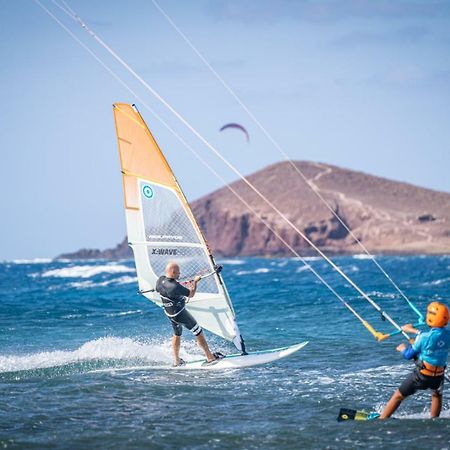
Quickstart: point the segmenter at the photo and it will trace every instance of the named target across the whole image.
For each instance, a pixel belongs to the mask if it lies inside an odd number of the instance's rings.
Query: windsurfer
[[[449,310],[445,304],[433,302],[428,305],[426,319],[426,323],[431,327],[430,331],[421,333],[410,324],[403,326],[403,330],[409,333],[418,335],[412,345],[399,344],[397,351],[401,352],[406,360],[415,359],[417,367],[403,382],[394,393],[381,414],[380,419],[389,418],[397,409],[405,398],[413,394],[418,390],[432,389],[431,412],[431,417],[439,417],[442,405],[444,375],[450,348],[450,332],[446,327],[449,321]]]
[[[161,296],[165,313],[172,325],[173,329],[172,343],[174,359],[174,366],[179,366],[186,363],[179,357],[182,331],[183,326],[190,330],[195,336],[197,343],[204,353],[208,363],[213,363],[214,361],[223,357],[221,353],[212,353],[209,348],[202,329],[195,319],[186,309],[186,302],[195,295],[198,283],[202,277],[196,276],[190,284],[189,288],[184,286],[177,281],[180,276],[180,268],[178,264],[174,262],[169,262],[166,267],[165,274],[158,279],[156,286],[156,290]]]

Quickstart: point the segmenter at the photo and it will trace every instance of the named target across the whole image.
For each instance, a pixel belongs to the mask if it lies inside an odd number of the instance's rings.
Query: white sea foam
[[[121,285],[126,284],[130,284],[137,283],[138,279],[137,280],[137,276],[124,276],[113,280],[114,285],[115,284]]]
[[[124,311],[116,313],[112,313],[105,315],[108,317],[115,317],[126,316],[130,315],[141,314],[142,312],[142,310],[132,310],[128,311]]]
[[[383,375],[387,375],[392,378],[400,377],[408,373],[412,369],[406,364],[398,364],[392,365],[381,366],[365,369],[359,370],[356,372],[351,372],[341,375],[341,378],[346,379],[356,379],[361,378],[366,379],[379,378],[383,376]]]
[[[23,355],[0,355],[0,372],[8,372],[56,367],[77,363],[95,360],[138,360],[143,363],[161,363],[170,364],[171,358],[170,341],[145,343],[136,341],[130,338],[105,337],[90,341],[84,344],[79,348],[73,351],[66,351],[60,350]],[[194,357],[187,355],[184,350],[182,357],[187,359],[191,359]]]
[[[397,413],[394,417],[397,419],[408,420],[429,419],[430,419],[430,413],[427,409],[426,411],[419,413],[408,414],[406,413]],[[450,417],[450,410],[443,410],[440,415],[440,419],[449,419]],[[442,447],[445,448],[447,447]]]
[[[98,317],[117,317],[131,315],[142,314],[142,310],[132,310],[128,311],[123,311],[115,313],[107,313],[107,314],[100,312],[89,313],[79,314],[69,314],[62,316],[62,319],[77,319],[81,318]]]
[[[245,262],[244,260],[234,259],[223,259],[225,260],[221,260],[217,261],[221,264],[230,265],[240,265],[245,264]]]
[[[128,276],[125,276],[110,280],[106,280],[102,282],[94,282],[90,280],[69,283],[69,287],[77,289],[86,289],[100,287],[104,287],[110,285],[121,285],[128,284],[137,283],[137,277]]]
[[[372,259],[372,257],[372,256],[365,254],[357,254],[352,256],[353,259],[362,260]],[[376,257],[374,256],[373,256],[374,259]]]
[[[240,276],[242,275],[257,274],[266,273],[270,272],[270,269],[266,268],[259,268],[254,270],[248,271],[245,270],[236,272],[236,275]]]
[[[88,281],[77,282],[73,282],[68,284],[68,288],[69,287],[77,289],[83,289],[92,288],[98,286],[98,284],[91,281],[92,280],[86,280]]]
[[[88,278],[92,277],[101,273],[108,273],[112,274],[119,273],[135,273],[135,269],[124,265],[114,264],[110,264],[106,265],[82,265],[49,270],[42,273],[42,277],[74,278]]]
[[[308,256],[306,257],[299,258],[297,257],[291,258],[291,260],[296,261],[301,261],[302,259],[306,261],[315,261],[322,260],[322,257],[320,256]]]
[[[450,277],[446,277],[448,278],[439,279],[431,281],[426,282],[421,285],[423,286],[433,286],[447,283],[450,281]]]
[[[36,264],[49,263],[53,260],[49,258],[35,258],[33,259],[16,259],[12,261],[12,263],[17,264]]]
[[[269,264],[272,266],[276,266],[282,268],[286,266],[289,262],[290,261],[286,259],[280,262],[278,261],[274,261]]]
[[[383,298],[391,299],[395,299],[399,297],[397,294],[393,293],[384,293],[379,291],[373,290],[375,291],[370,291],[366,294],[372,297]]]
[[[318,383],[318,384],[325,385],[334,384],[335,382],[336,381],[332,378],[328,376],[320,376],[316,379]]]
[[[253,273],[253,271],[245,271],[244,270],[236,272],[237,277],[238,276],[247,275]]]

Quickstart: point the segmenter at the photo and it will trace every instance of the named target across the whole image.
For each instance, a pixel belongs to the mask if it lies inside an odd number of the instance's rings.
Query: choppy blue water
[[[271,365],[232,371],[177,371],[160,369],[170,362],[170,325],[160,309],[138,295],[133,261],[68,262],[22,261],[0,263],[0,448],[129,448],[164,449],[278,448],[285,449],[314,448],[450,448],[450,396],[444,398],[444,411],[440,420],[428,420],[429,392],[418,394],[404,403],[397,415],[403,421],[336,423],[339,407],[354,407],[379,410],[413,366],[401,359],[395,349],[400,337],[378,344],[350,313],[298,261],[290,259],[225,259],[223,274],[234,303],[240,326],[249,350],[258,350],[310,340],[310,344],[293,357]],[[430,300],[449,300],[450,276],[450,257],[379,257],[379,261],[412,299],[423,309]],[[405,324],[416,317],[369,260],[358,257],[339,257],[334,260],[395,318]],[[366,303],[320,260],[310,259],[310,263],[366,318],[382,330],[391,330]],[[193,359],[200,355],[191,336],[184,334],[182,358]],[[213,349],[233,353],[231,344],[208,334]]]

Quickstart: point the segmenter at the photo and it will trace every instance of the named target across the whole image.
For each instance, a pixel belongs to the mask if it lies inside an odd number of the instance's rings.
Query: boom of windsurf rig
[[[223,267],[223,266],[219,265],[215,265],[213,271],[198,275],[200,279],[204,279],[214,275],[214,274],[218,274],[222,271]],[[188,277],[188,279],[181,280],[181,284],[188,284],[194,281],[193,277]],[[138,294],[143,294],[156,291],[156,289],[149,289],[147,290],[142,290],[138,291]]]

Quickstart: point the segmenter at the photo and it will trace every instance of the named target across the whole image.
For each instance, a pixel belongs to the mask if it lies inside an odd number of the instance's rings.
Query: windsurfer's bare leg
[[[180,364],[180,358],[179,354],[180,352],[181,336],[173,335],[172,338],[172,344],[174,360],[174,365],[177,366]]]
[[[396,390],[389,401],[388,402],[382,412],[379,419],[383,419],[391,417],[391,416],[397,409],[398,408],[405,397],[401,394],[399,390]]]
[[[196,341],[199,346],[204,352],[208,362],[215,360],[214,356],[211,352],[205,338],[203,334],[203,332],[202,332],[196,336]]]
[[[439,417],[441,411],[442,405],[442,395],[435,391],[432,392],[431,409],[431,418],[434,418]]]

